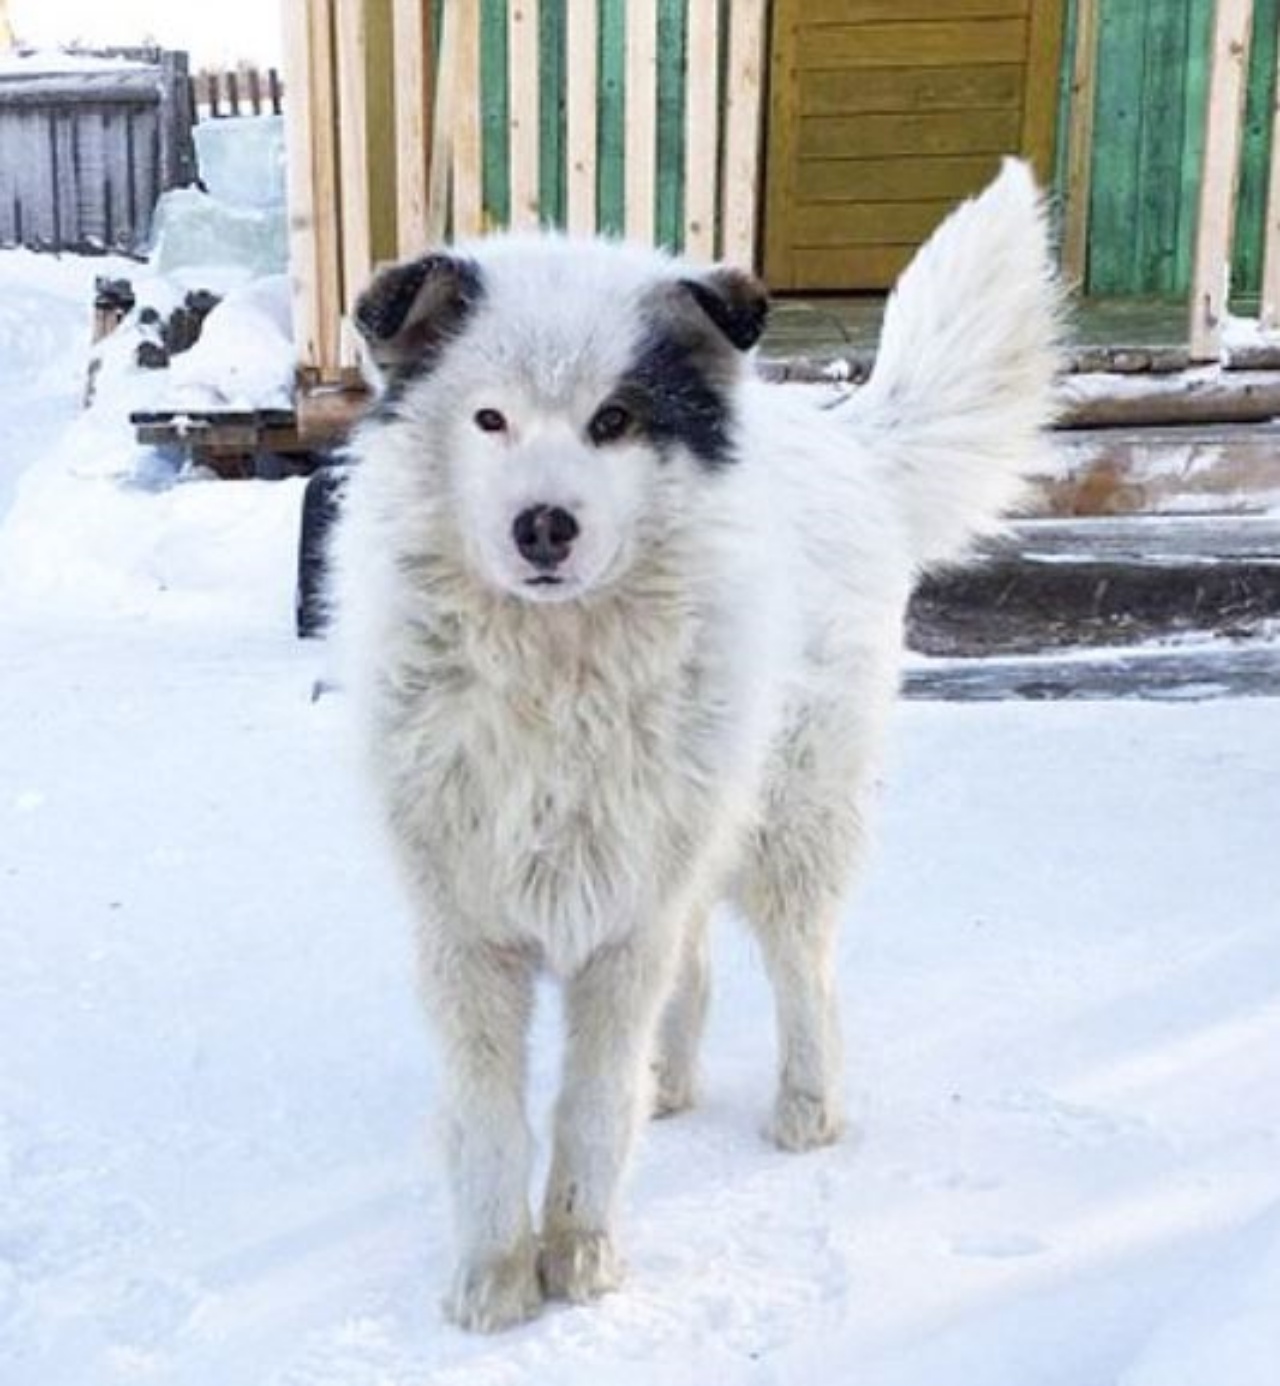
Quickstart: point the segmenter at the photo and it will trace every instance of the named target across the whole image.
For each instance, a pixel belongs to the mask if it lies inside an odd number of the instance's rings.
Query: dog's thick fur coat
[[[915,576],[994,524],[1037,452],[1055,365],[1056,301],[1041,205],[1026,166],[1011,162],[984,195],[960,207],[914,259],[889,304],[873,378],[839,407],[821,408],[808,393],[758,382],[744,356],[764,325],[764,294],[747,275],[696,269],[652,251],[545,236],[485,241],[387,270],[367,292],[356,314],[386,388],[355,439],[356,466],[337,545],[340,631],[385,815],[417,913],[425,995],[443,1055],[446,1159],[460,1245],[446,1312],[467,1328],[496,1329],[531,1316],[545,1296],[584,1301],[618,1285],[614,1230],[621,1178],[643,1113],[689,1105],[706,998],[704,920],[716,899],[732,898],[757,932],[776,995],[780,1058],[772,1137],[794,1151],[833,1141],[841,1130],[841,1058],[832,964],[837,917],[863,842],[864,797],[898,676],[904,607]],[[563,981],[566,1047],[549,1179],[538,1229],[528,1210],[531,1143],[524,1102],[527,1029],[540,968]]]

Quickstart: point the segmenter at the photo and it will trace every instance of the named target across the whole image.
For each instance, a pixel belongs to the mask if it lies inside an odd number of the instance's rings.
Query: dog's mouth
[[[564,578],[554,574],[540,574],[533,577],[527,578],[524,585],[528,587],[551,587],[563,585]]]

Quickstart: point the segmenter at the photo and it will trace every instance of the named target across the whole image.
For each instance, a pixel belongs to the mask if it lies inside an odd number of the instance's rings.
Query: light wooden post
[[[657,139],[657,0],[626,0],[624,223],[627,235],[645,243],[652,243],[655,233],[656,147]]]
[[[324,379],[335,379],[339,372],[338,332],[341,313],[341,285],[338,158],[336,131],[333,15],[332,0],[312,0],[306,4],[289,3],[282,6],[285,29],[284,57],[289,98],[286,104],[290,222],[290,263],[295,333],[300,367]]]
[[[567,0],[566,31],[566,106],[567,222],[569,231],[590,236],[597,230],[597,148],[598,126],[597,103],[599,24],[597,0]]]
[[[429,151],[432,146],[431,0],[394,0],[393,20],[394,44],[395,128],[397,184],[397,253],[402,259],[421,253],[430,242],[429,221]]]
[[[1251,0],[1216,0],[1204,149],[1192,285],[1190,328],[1190,353],[1192,360],[1213,360],[1219,356],[1223,323],[1226,317],[1244,117],[1244,108],[1253,5]]]
[[[1065,280],[1070,284],[1084,286],[1087,272],[1087,253],[1095,104],[1099,0],[1078,0],[1074,59],[1071,80],[1068,131],[1068,151],[1063,220],[1062,265]]]
[[[483,228],[480,87],[481,29],[479,0],[444,0],[446,18],[454,15],[456,34],[451,77],[454,91],[451,103],[453,139],[452,188],[453,232],[457,238],[478,236]],[[441,68],[445,79],[442,85],[450,80],[450,70]]]
[[[539,0],[513,0],[508,9],[508,51],[510,222],[515,229],[537,228],[540,218],[540,150],[539,103],[540,97]]]
[[[685,101],[685,125],[684,250],[691,258],[714,260],[718,182],[719,72],[719,0],[687,0],[687,71]]]
[[[1267,206],[1264,227],[1264,256],[1261,298],[1261,325],[1264,330],[1270,332],[1280,331],[1280,58],[1278,56],[1272,115],[1271,150]]]
[[[755,267],[759,199],[760,145],[766,0],[736,0],[730,10],[729,56],[725,97],[724,171],[722,193],[722,258],[749,270]]]
[[[341,208],[342,307],[344,316],[351,314],[357,294],[368,281],[372,268],[371,206],[368,151],[368,33],[365,0],[336,0],[339,161]],[[340,346],[341,361],[344,366],[358,365],[358,348],[348,329],[343,331]]]

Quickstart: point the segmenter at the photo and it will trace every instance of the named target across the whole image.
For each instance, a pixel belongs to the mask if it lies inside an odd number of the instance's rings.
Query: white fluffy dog
[[[830,1143],[840,1134],[842,1074],[833,964],[837,918],[864,836],[864,795],[897,683],[905,604],[920,569],[953,557],[1010,502],[1049,414],[1057,302],[1040,202],[1026,166],[1011,161],[984,195],[959,207],[920,252],[890,299],[874,376],[844,404],[821,409],[809,393],[759,382],[748,361],[767,312],[763,289],[743,272],[695,267],[650,250],[548,236],[486,240],[385,270],[360,300],[356,317],[386,388],[354,440],[355,466],[337,545],[339,627],[387,821],[417,914],[425,996],[443,1056],[446,1158],[459,1247],[446,1313],[468,1329],[495,1330],[533,1315],[545,1297],[585,1301],[619,1284],[615,1231],[620,1185],[643,1114],[689,1106],[706,1000],[704,923],[711,904],[728,896],[757,932],[775,993],[780,1057],[771,1136],[789,1151]],[[548,1184],[537,1229],[529,1211],[531,1141],[524,1101],[527,1033],[538,971],[562,981],[567,1039]]]

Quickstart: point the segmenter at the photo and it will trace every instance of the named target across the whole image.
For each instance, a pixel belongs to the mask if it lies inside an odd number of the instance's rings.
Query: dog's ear
[[[483,296],[483,281],[478,264],[469,259],[437,252],[383,269],[358,298],[353,320],[367,344],[374,363],[385,374],[408,366],[429,367],[443,346],[458,333],[466,319]]]
[[[700,276],[681,279],[680,284],[697,306],[733,347],[740,351],[747,351],[756,345],[764,330],[768,313],[768,298],[766,289],[760,281],[746,272],[732,267],[719,266]]]

